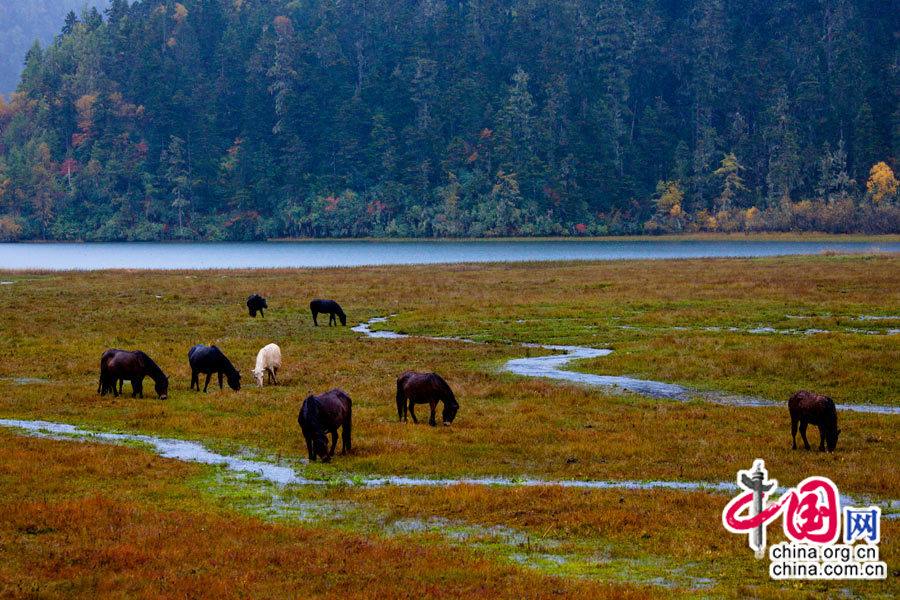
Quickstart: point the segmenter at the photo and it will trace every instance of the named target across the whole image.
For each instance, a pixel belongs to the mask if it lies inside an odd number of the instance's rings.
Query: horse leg
[[[801,418],[799,429],[804,445],[806,450],[810,450],[810,445],[808,441],[806,433],[807,427],[807,422]]]
[[[819,431],[820,439],[819,451],[825,451],[825,428],[823,424],[818,426]]]
[[[352,449],[351,435],[351,431],[352,427],[350,418],[343,423],[342,429],[342,454],[346,454],[348,452]]]
[[[196,385],[196,391],[200,391],[199,380],[198,371],[192,370],[190,389],[194,390]]]
[[[310,461],[316,461],[316,456],[314,450],[313,441],[312,443],[311,437],[304,435],[306,444],[308,452],[308,456]]]
[[[435,414],[437,402],[434,400],[429,401],[430,407],[430,413],[429,426],[436,427],[436,421]]]
[[[220,371],[218,374],[218,382],[220,389],[220,391],[224,389],[223,386],[223,373]]]
[[[329,457],[333,457],[338,438],[337,429],[335,428],[331,430],[332,442],[331,447],[329,453]]]
[[[418,424],[418,422],[414,409],[414,404],[412,400],[410,400],[408,406],[409,413],[413,420],[414,424]]]
[[[134,389],[136,385],[137,390],[137,394],[139,398],[143,399],[142,379],[140,380],[133,380],[132,383],[133,389]]]
[[[314,311],[312,313],[312,317],[314,322],[314,326],[318,327],[317,319],[318,313]]]
[[[798,420],[792,416],[791,421],[792,446],[792,450],[797,450],[796,437],[798,425]]]
[[[209,383],[212,375],[212,373],[207,373],[206,375],[205,384],[203,388],[203,392],[206,393],[208,388]],[[198,390],[199,388],[199,383],[198,385]]]

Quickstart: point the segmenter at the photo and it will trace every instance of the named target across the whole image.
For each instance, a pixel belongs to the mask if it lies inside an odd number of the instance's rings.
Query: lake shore
[[[81,271],[119,269],[152,270],[161,269],[328,268],[394,265],[557,262],[562,261],[653,260],[709,258],[755,258],[768,256],[900,253],[900,242],[889,237],[871,238],[772,238],[758,237],[706,238],[679,238],[513,239],[500,240],[317,240],[266,242],[207,242],[173,243],[143,242],[0,244],[0,269],[15,270]]]

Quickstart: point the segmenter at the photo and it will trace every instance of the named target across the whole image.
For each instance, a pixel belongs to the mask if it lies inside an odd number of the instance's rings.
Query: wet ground
[[[696,390],[671,383],[640,379],[624,376],[603,375],[563,369],[574,361],[592,359],[610,355],[613,350],[565,345],[522,344],[526,348],[538,348],[556,352],[551,355],[511,359],[505,364],[504,369],[519,376],[546,378],[579,384],[628,391],[653,398],[683,401],[698,399],[725,405],[747,407],[768,407],[781,406],[785,403],[757,397],[741,395],[724,392]],[[373,325],[387,323],[388,317],[377,317],[355,327],[353,331],[376,339],[401,339],[409,336],[404,334],[386,330],[371,330]],[[839,404],[838,410],[880,414],[900,414],[900,407],[860,404]],[[453,337],[428,337],[427,339],[477,343],[470,339]],[[758,328],[752,333],[766,333],[763,328]]]

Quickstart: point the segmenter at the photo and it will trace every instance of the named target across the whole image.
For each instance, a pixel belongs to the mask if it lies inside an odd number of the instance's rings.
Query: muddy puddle
[[[48,379],[44,378],[32,377],[0,377],[0,381],[7,381],[11,382],[16,385],[33,385],[48,384],[52,382]]]
[[[654,398],[684,401],[699,399],[718,404],[743,407],[783,407],[785,403],[758,397],[734,394],[726,392],[697,390],[670,383],[619,376],[594,374],[563,368],[575,361],[593,359],[610,355],[613,350],[564,345],[521,344],[526,348],[537,348],[555,352],[551,355],[519,358],[507,361],[503,369],[520,376],[552,379],[590,386],[627,391]],[[403,339],[411,336],[391,331],[370,329],[373,325],[386,323],[389,317],[377,317],[355,327],[351,330],[376,339]],[[878,414],[900,414],[900,407],[860,404],[839,404],[838,410]],[[476,343],[468,338],[420,336],[426,339]]]

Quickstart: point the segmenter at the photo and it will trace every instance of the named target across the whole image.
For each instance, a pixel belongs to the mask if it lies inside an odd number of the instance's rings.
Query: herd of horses
[[[320,459],[328,463],[334,454],[339,428],[342,436],[342,454],[351,451],[352,400],[346,392],[337,388],[318,395],[309,395],[302,403],[297,420],[305,439],[310,461]],[[143,397],[143,381],[147,376],[153,380],[158,399],[168,399],[169,379],[158,365],[144,352],[108,349],[101,356],[98,392],[101,396],[111,393],[116,397],[121,395],[124,382],[129,381],[132,387],[132,397]],[[417,425],[414,405],[430,405],[430,426],[436,426],[436,410],[438,402],[443,404],[442,420],[445,427],[453,423],[460,406],[447,382],[439,374],[406,371],[398,377],[396,384],[396,401],[399,421],[407,421],[407,413]],[[217,346],[197,344],[187,352],[191,371],[190,389],[200,391],[200,375],[206,375],[202,391],[206,393],[213,374],[217,376],[220,390],[224,389],[223,378],[231,389],[237,391],[241,389],[241,375],[228,358]],[[252,371],[259,387],[263,386],[263,376],[267,375],[271,383],[277,384],[277,371],[281,365],[281,352],[277,345],[269,344],[258,352],[256,368]],[[321,314],[329,314],[329,325],[346,325],[346,315],[336,301],[316,299],[309,304],[314,324],[318,326],[317,317]],[[264,318],[264,309],[269,308],[266,299],[256,293],[248,298],[247,307],[251,318],[258,313]],[[333,437],[329,446],[327,437],[329,433]]]
[[[310,461],[320,458],[327,463],[333,456],[337,441],[337,431],[341,429],[343,454],[351,450],[352,400],[342,389],[334,389],[322,394],[309,396],[303,401],[297,420],[305,439]],[[168,397],[169,380],[160,367],[145,352],[107,349],[101,357],[98,393],[102,396],[110,393],[119,397],[125,380],[131,381],[133,397],[143,397],[143,379],[149,376],[154,382],[156,394],[161,400]],[[414,423],[418,423],[414,408],[418,404],[427,404],[430,408],[429,425],[436,426],[436,409],[438,402],[443,404],[442,420],[444,425],[451,425],[460,407],[452,390],[439,374],[405,371],[396,379],[396,401],[398,420],[406,422],[411,415]],[[799,391],[789,398],[788,405],[791,420],[792,448],[797,449],[796,435],[799,431],[806,450],[811,449],[806,435],[808,424],[819,428],[819,451],[834,451],[841,431],[837,425],[836,405],[831,398],[808,391]],[[224,389],[223,378],[231,389],[238,391],[241,386],[241,375],[224,353],[215,345],[207,346],[200,344],[192,347],[188,352],[191,374],[190,389],[200,391],[199,375],[206,375],[203,389],[206,393],[212,376],[217,375],[220,390]],[[270,382],[277,384],[276,372],[281,365],[280,347],[270,344],[260,350],[253,373],[259,386],[263,386],[263,375],[267,373]],[[329,314],[329,326],[336,325],[338,319],[345,326],[347,316],[336,301],[315,299],[310,304],[314,325],[318,326],[319,314]],[[255,294],[248,298],[247,307],[252,318],[258,313],[263,317],[268,304],[262,296]],[[333,437],[329,448],[327,433]]]

